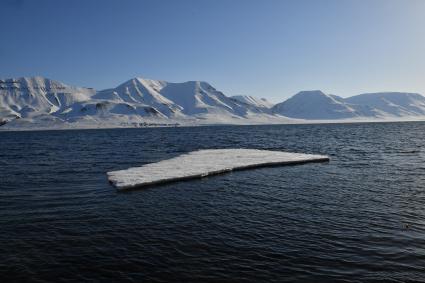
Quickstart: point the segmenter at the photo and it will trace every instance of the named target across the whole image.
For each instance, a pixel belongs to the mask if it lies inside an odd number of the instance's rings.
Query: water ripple
[[[425,123],[376,123],[337,125],[229,126],[186,128],[92,130],[0,133],[0,282],[79,282],[84,281],[167,282],[417,282],[425,279],[425,163]],[[300,166],[266,168],[237,172],[190,182],[182,182],[149,189],[119,194],[106,182],[105,172],[154,162],[196,149],[233,147],[254,148],[325,154],[332,156],[330,164],[308,164]]]

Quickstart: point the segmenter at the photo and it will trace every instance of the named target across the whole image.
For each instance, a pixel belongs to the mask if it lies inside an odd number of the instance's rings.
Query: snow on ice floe
[[[253,149],[210,149],[196,151],[185,154],[166,160],[124,170],[114,171],[107,173],[109,182],[119,190],[123,190],[189,179],[199,178],[231,171],[260,167],[280,165],[300,164],[311,162],[322,162],[329,161],[329,156],[285,152]]]

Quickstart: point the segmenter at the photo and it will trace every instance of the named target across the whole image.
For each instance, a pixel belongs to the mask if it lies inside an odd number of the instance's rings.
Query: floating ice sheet
[[[316,155],[284,152],[252,149],[211,149],[195,151],[166,160],[124,170],[114,171],[107,173],[109,182],[119,190],[123,190],[164,183],[189,179],[199,178],[231,171],[260,167],[282,165],[299,164],[311,162],[320,162],[329,161],[329,157],[322,155]]]

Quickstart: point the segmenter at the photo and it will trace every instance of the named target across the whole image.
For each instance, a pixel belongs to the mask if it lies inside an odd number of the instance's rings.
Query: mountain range
[[[335,95],[329,95],[317,90],[315,91],[302,91],[285,101],[273,106],[273,113],[282,115],[293,118],[304,119],[322,120],[363,118],[378,119],[420,117],[425,116],[425,97],[419,94],[413,93],[389,92],[361,94],[347,98],[343,98]]]
[[[296,123],[310,121],[382,120],[425,119],[425,97],[415,93],[386,92],[361,94],[347,98],[326,94],[318,90],[312,91],[301,91],[285,101],[274,105],[266,99],[243,95],[227,96],[206,82],[200,81],[192,81],[177,83],[139,78],[133,78],[114,88],[99,91],[89,88],[69,86],[61,82],[39,77],[23,77],[21,78],[0,80],[0,129],[63,128],[128,127],[171,125],[232,124]]]

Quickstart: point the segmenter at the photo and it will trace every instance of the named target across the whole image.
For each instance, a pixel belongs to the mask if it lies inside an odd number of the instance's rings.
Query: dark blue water
[[[0,132],[0,282],[107,282],[112,281],[135,282],[285,282],[396,282],[425,281],[425,122],[399,123],[259,126],[242,126],[25,132]],[[280,150],[331,155],[331,163],[255,169],[126,193],[117,193],[107,182],[105,172],[157,161],[198,149],[235,147]]]

